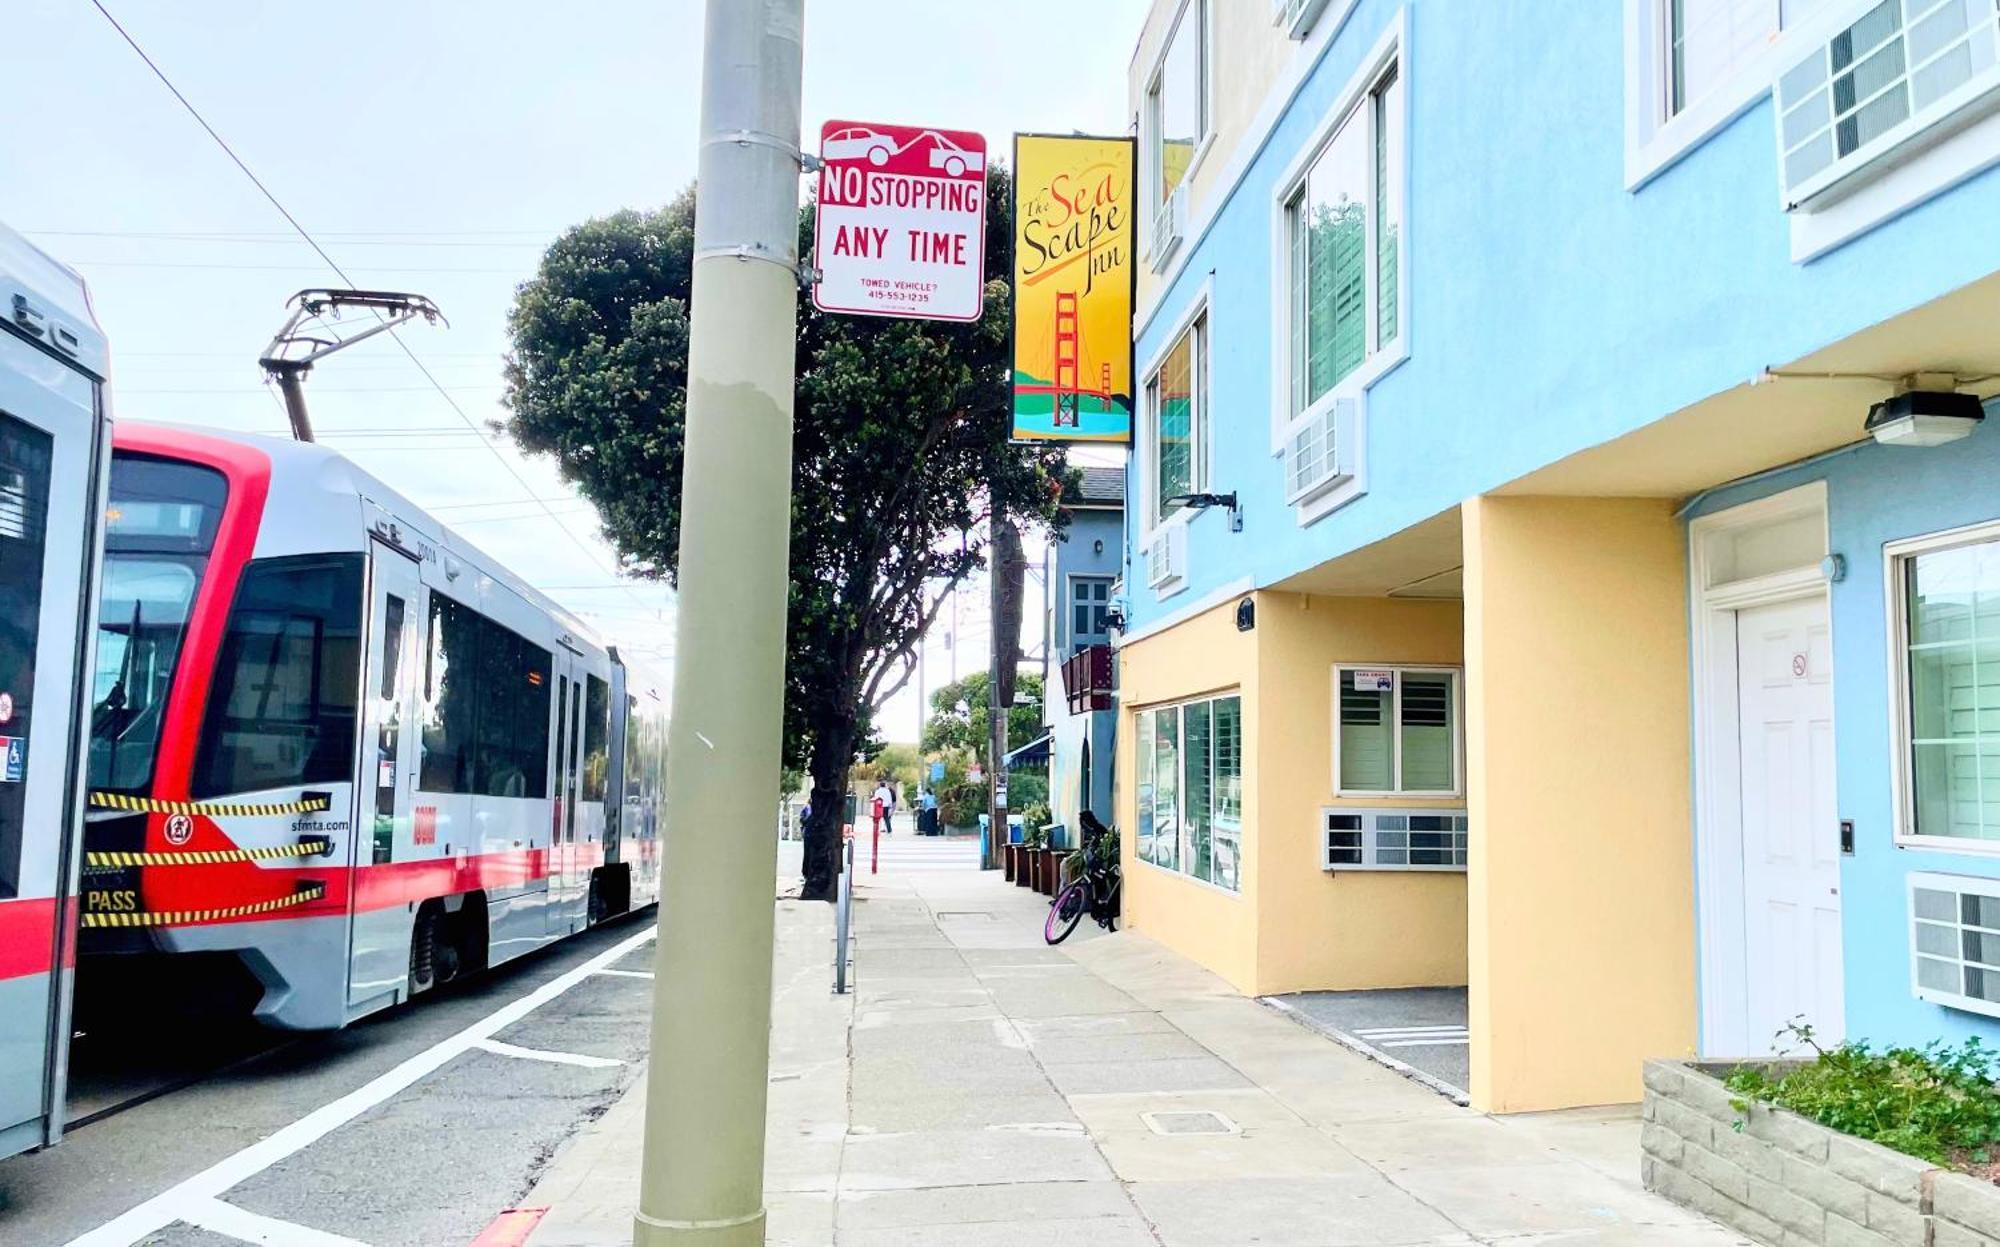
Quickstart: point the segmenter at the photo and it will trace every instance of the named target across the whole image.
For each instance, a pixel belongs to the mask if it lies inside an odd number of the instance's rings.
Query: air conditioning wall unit
[[[1468,859],[1469,817],[1465,808],[1438,809],[1323,807],[1322,812],[1322,869],[1329,872],[1356,871],[1466,872]]]
[[[1186,575],[1187,549],[1187,527],[1185,523],[1176,522],[1165,525],[1154,533],[1147,545],[1147,580],[1149,587],[1159,590],[1175,588],[1184,582]]]
[[[1354,475],[1353,448],[1359,413],[1359,402],[1350,396],[1329,401],[1300,420],[1285,440],[1284,463],[1287,504],[1296,505],[1308,502]]]
[[[1909,941],[1912,993],[1918,998],[1945,1006],[2000,1018],[2000,880],[1967,876],[1916,872],[1907,877],[1910,922]]]
[[[1831,32],[1804,45],[1779,66],[1773,94],[1783,207],[1789,212],[1836,201],[1853,188],[1852,176],[1869,167],[1887,168],[1911,158],[2000,107],[2000,7],[1983,0],[1844,0],[1823,20],[1843,23],[1835,28],[1817,23],[1799,32]]]
[[[1188,187],[1185,178],[1158,207],[1154,216],[1149,256],[1150,263],[1155,272],[1162,271],[1183,242],[1187,227],[1187,205]]]
[[[1309,35],[1316,20],[1328,6],[1329,0],[1273,0],[1274,19],[1277,24],[1285,29],[1289,37],[1295,40],[1303,40]]]

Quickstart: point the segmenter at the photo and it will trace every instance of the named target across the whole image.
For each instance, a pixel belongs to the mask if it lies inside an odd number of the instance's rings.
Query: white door
[[[1748,1040],[1751,1053],[1768,1051],[1780,1029],[1803,1017],[1822,1043],[1841,1040],[1844,1031],[1840,903],[1840,853],[1835,781],[1832,666],[1827,600],[1816,597],[1738,611],[1738,688]]]
[[[431,849],[416,847],[435,835],[435,819],[425,828],[417,827],[412,804],[419,734],[413,723],[426,619],[417,562],[380,541],[370,541],[370,612],[366,643],[367,671],[363,709],[361,767],[354,793],[357,807],[351,844],[356,884],[376,868],[430,857]],[[406,988],[411,958],[412,913],[403,904],[360,908],[361,888],[350,887],[351,937],[348,1005],[359,1007]]]
[[[0,1157],[56,1140],[61,1135],[67,1044],[54,1040],[69,1033],[72,943],[78,919],[73,909],[82,806],[73,760],[84,758],[89,715],[80,713],[79,696],[100,697],[102,691],[78,684],[89,677],[97,594],[84,588],[94,580],[102,537],[97,520],[105,512],[103,464],[108,440],[94,382],[30,340],[13,334],[11,324],[0,332]]]

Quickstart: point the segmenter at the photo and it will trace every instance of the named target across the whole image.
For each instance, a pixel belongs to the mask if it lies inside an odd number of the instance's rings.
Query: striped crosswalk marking
[[[1358,1028],[1352,1033],[1372,1046],[1384,1049],[1433,1046],[1469,1046],[1469,1030],[1464,1025],[1411,1025],[1373,1028]]]
[[[879,867],[881,873],[947,870],[977,870],[979,866],[979,846],[976,838],[919,837],[900,832],[894,835],[882,837],[879,847]],[[869,874],[872,849],[866,830],[857,833],[854,856],[857,872],[862,875]]]

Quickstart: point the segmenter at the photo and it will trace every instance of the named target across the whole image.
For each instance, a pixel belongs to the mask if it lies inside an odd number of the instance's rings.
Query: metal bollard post
[[[839,877],[836,910],[836,935],[835,994],[847,994],[849,958],[848,951],[851,926],[852,880],[854,861],[852,826],[843,827],[843,869]]]

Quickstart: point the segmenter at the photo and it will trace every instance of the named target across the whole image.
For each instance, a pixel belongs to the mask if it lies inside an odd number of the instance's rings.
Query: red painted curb
[[[472,1243],[469,1247],[523,1247],[529,1236],[550,1209],[540,1208],[512,1209],[502,1212]]]

